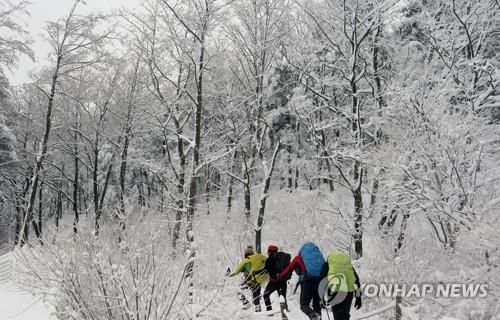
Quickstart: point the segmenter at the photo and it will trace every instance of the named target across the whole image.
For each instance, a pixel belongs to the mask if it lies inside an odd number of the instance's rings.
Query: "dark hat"
[[[254,253],[253,247],[249,245],[250,246],[247,246],[244,252],[244,257],[247,258],[249,256],[253,255]]]
[[[278,252],[278,246],[272,244],[268,246],[267,252],[269,253],[273,253]]]

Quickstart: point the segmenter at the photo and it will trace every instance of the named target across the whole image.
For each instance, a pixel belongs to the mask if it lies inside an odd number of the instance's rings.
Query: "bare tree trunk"
[[[244,184],[243,182],[244,191],[243,189],[244,195],[244,212],[245,222],[249,225],[250,225],[251,213],[251,178],[250,167],[252,167],[248,165],[245,152],[242,152],[242,159],[243,165],[242,167],[244,179],[243,178]]]
[[[379,63],[379,53],[380,49],[379,42],[380,34],[382,30],[382,26],[378,26],[376,30],[373,37],[374,38],[373,43],[372,58],[373,74],[375,85],[375,98],[377,102],[378,108],[378,115],[381,116],[384,109],[386,105],[383,95],[382,81],[380,76]]]
[[[205,191],[205,197],[207,209],[207,215],[211,214],[210,213],[210,201],[211,183],[211,170],[210,166],[207,166],[206,168],[206,172]]]
[[[62,198],[62,190],[61,192],[62,186],[62,180],[59,184],[59,189],[57,193],[56,208],[55,222],[56,232],[59,230],[60,220],[62,216],[63,207]]]
[[[185,186],[186,156],[184,152],[184,148],[183,141],[181,137],[182,130],[179,125],[175,118],[174,120],[177,130],[177,151],[179,158],[179,167],[180,167],[177,180],[177,190],[178,196],[175,220],[173,225],[172,240],[172,245],[175,250],[177,243],[180,236],[180,232],[182,217],[184,210],[184,198],[183,200]]]
[[[401,223],[400,230],[395,250],[395,255],[397,256],[404,243],[407,227],[409,215],[409,213],[405,212],[403,215]]]
[[[127,161],[129,142],[129,138],[130,130],[127,124],[125,131],[125,135],[123,149],[121,155],[120,172],[119,177],[120,193],[119,197],[120,201],[119,218],[118,216],[120,227],[122,233],[125,229],[125,222],[126,212],[125,203],[126,181],[127,165]]]
[[[38,197],[38,229],[40,233],[39,237],[42,233],[43,210],[43,182],[41,182],[40,185]]]
[[[189,261],[186,267],[186,277],[189,287],[189,304],[194,303],[194,283],[193,279],[194,263],[194,259],[196,255],[196,250],[194,240],[193,220],[196,209],[197,195],[197,189],[199,176],[199,167],[202,126],[201,128],[203,105],[203,80],[205,65],[205,38],[208,27],[209,12],[208,3],[205,3],[205,13],[202,19],[203,23],[201,34],[199,40],[200,50],[198,64],[197,95],[196,94],[195,117],[194,140],[191,175],[189,187],[188,201],[187,216],[186,233],[189,246]]]
[[[334,183],[330,161],[329,159],[325,159],[325,164],[327,168],[328,174],[328,183],[330,192],[334,192],[335,190]],[[326,156],[328,155],[327,153]]]
[[[287,146],[287,151],[288,155],[287,159],[288,171],[288,192],[292,192],[293,186],[293,176],[292,159],[291,154],[292,150],[291,146]]]
[[[298,189],[299,183],[298,184],[299,180],[299,177],[300,175],[298,166],[296,164],[295,169],[295,181],[294,188],[297,189]]]
[[[361,172],[358,177],[359,181],[359,186],[353,191],[354,205],[354,242],[355,252],[358,258],[362,257],[363,251],[362,241],[363,237],[363,205],[362,190],[361,186],[362,182],[362,169],[360,169]],[[360,168],[355,168],[356,171]],[[356,166],[355,167],[359,166],[359,164]]]
[[[73,188],[73,209],[74,215],[73,230],[74,234],[77,234],[78,230],[79,214],[80,216],[79,207],[79,198],[80,194],[79,185],[79,161],[78,156],[79,158],[78,151],[79,153],[78,146],[78,134],[75,130],[74,137],[74,165]],[[77,123],[76,128],[79,127]]]
[[[48,96],[47,109],[45,115],[45,122],[44,131],[41,144],[41,148],[38,152],[32,177],[31,190],[29,197],[24,219],[20,233],[23,237],[21,244],[28,240],[23,234],[27,224],[28,224],[32,221],[33,209],[36,197],[36,195],[43,163],[47,155],[49,139],[52,127],[53,101],[54,103],[55,92],[58,81],[60,67],[62,60],[62,53],[58,52],[56,63],[52,79],[50,92]],[[40,234],[38,227],[34,225],[36,234]]]
[[[363,251],[362,243],[363,233],[363,204],[362,187],[364,170],[360,161],[356,159],[354,162],[353,172],[354,172],[353,178],[355,186],[353,191],[354,205],[354,244],[356,256],[358,258],[362,257]],[[351,73],[351,78],[350,83],[352,98],[351,96],[352,108],[352,135],[357,138],[357,147],[362,148],[362,141],[360,108],[356,79],[357,75],[355,70],[356,63],[356,59],[353,59]],[[352,41],[352,51],[353,55],[357,56],[357,45]]]
[[[23,210],[20,203],[18,199],[16,199],[16,218],[15,235],[15,239],[14,244],[17,245],[21,243],[22,239],[21,235],[21,231],[24,214],[23,215]]]
[[[216,199],[217,203],[220,199],[221,193],[221,174],[220,170],[216,169],[215,173],[214,182],[214,188],[216,191],[215,196],[216,194]]]
[[[380,34],[382,30],[382,26],[376,27],[373,37],[372,63],[373,69],[373,76],[375,84],[374,96],[377,102],[378,108],[377,114],[380,118],[386,105],[383,95],[382,81],[380,76],[379,63],[379,57],[380,47],[379,42]],[[375,172],[374,176],[372,186],[370,202],[370,214],[372,214],[375,208],[377,195],[379,187],[379,176],[383,176],[384,170],[382,167],[377,175]],[[376,143],[378,143],[378,139],[382,138],[383,134],[382,128],[377,128],[376,133]]]
[[[228,214],[231,213],[232,208],[233,194],[234,179],[232,176],[228,175],[227,204],[227,209],[226,211]],[[234,173],[236,169],[237,163],[237,158],[238,154],[237,150],[235,150],[231,159],[231,173]]]
[[[123,129],[123,148],[121,153],[120,166],[119,180],[120,190],[120,204],[119,215],[120,233],[124,232],[126,225],[126,211],[125,204],[126,182],[127,167],[128,153],[129,146],[132,129],[132,113],[134,105],[134,98],[136,89],[138,72],[139,68],[139,60],[136,61],[133,78],[131,86],[128,93],[127,102],[127,108],[124,126]],[[121,235],[119,239],[121,242]]]
[[[134,181],[138,191],[138,200],[137,198],[138,204],[139,206],[144,207],[145,205],[145,199],[143,185],[142,180],[142,176],[141,169],[136,169],[138,170],[133,170],[133,175]]]
[[[98,175],[98,171],[99,145],[98,147],[99,141],[99,134],[100,133],[96,132],[93,154],[92,180],[93,190],[93,200],[95,216],[95,233],[96,237],[99,233],[101,215],[99,201],[99,192]]]
[[[244,215],[247,222],[249,223],[251,216],[251,190],[250,185],[249,183],[245,183],[244,186]]]
[[[97,236],[99,233],[100,224],[100,220],[103,210],[104,201],[106,196],[109,185],[112,169],[115,158],[115,153],[111,158],[110,163],[107,168],[103,188],[102,186],[102,191],[99,191],[99,186],[97,182],[97,172],[98,168],[93,168],[94,172],[94,205],[96,206],[95,211],[95,235]],[[97,167],[97,162],[95,164]],[[95,160],[97,161],[97,157]]]
[[[372,184],[370,199],[370,206],[369,211],[370,209],[370,215],[373,214],[376,205],[377,195],[379,188],[379,177],[377,176],[382,176],[384,172],[384,171],[383,167],[379,172],[374,174],[374,176]]]
[[[261,248],[262,242],[262,229],[264,220],[265,208],[273,172],[277,156],[281,147],[281,143],[279,140],[272,157],[271,162],[267,171],[260,199],[259,209],[256,226],[255,227],[255,248],[258,253],[262,252]]]

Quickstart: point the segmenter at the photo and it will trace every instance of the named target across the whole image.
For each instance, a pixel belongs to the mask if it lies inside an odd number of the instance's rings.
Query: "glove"
[[[322,309],[327,309],[328,305],[328,303],[323,297],[320,302],[320,305]]]
[[[362,301],[361,297],[356,297],[355,300],[355,302],[354,306],[356,310],[359,310],[360,309],[362,305]]]

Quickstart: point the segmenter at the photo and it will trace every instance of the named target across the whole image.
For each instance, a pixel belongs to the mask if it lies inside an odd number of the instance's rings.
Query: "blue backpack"
[[[306,242],[301,248],[299,252],[301,256],[305,266],[306,271],[305,278],[320,278],[322,269],[325,262],[324,258],[318,246],[311,242]]]

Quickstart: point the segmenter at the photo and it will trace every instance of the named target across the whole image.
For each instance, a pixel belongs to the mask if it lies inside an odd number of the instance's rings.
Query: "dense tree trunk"
[[[99,196],[98,171],[99,147],[99,134],[97,131],[96,134],[93,148],[93,160],[92,175],[93,197],[93,201],[95,217],[95,235],[97,236],[99,233],[101,215],[99,201]]]
[[[353,172],[354,189],[352,190],[354,201],[354,243],[356,258],[361,258],[363,253],[363,248],[362,244],[363,238],[363,201],[362,188],[364,171],[361,163],[358,159],[354,159]],[[356,147],[361,149],[363,144],[362,137],[360,102],[358,96],[357,78],[356,65],[357,67],[358,44],[356,43],[357,39],[351,42],[351,53],[353,57],[351,66],[350,85],[351,92],[352,114],[351,122],[352,124],[352,134],[356,141]]]
[[[293,186],[293,176],[292,159],[291,154],[292,150],[291,146],[287,146],[287,151],[288,155],[287,159],[288,173],[288,192],[292,192]]]
[[[53,106],[56,89],[58,82],[59,72],[62,60],[62,53],[58,51],[55,68],[52,77],[51,88],[48,97],[47,107],[45,115],[45,122],[43,135],[40,148],[36,157],[35,165],[32,177],[31,188],[27,204],[25,215],[20,234],[22,234],[27,225],[33,221],[33,210],[40,178],[40,174],[42,169],[43,163],[47,155],[50,134],[52,129]],[[38,236],[40,233],[37,226],[34,224],[35,232]],[[23,234],[23,239],[20,244],[28,240]]]
[[[176,126],[177,140],[177,151],[179,159],[179,170],[177,180],[177,187],[178,199],[176,203],[176,214],[174,223],[173,227],[172,240],[173,248],[176,249],[177,242],[180,236],[180,231],[183,213],[184,213],[184,198],[183,200],[185,186],[186,164],[186,156],[184,152],[184,143],[181,137],[182,130],[175,118],[174,121]]]
[[[361,173],[355,174],[355,177],[358,176],[359,184],[353,192],[354,204],[354,244],[356,256],[359,258],[362,257],[363,252],[363,248],[362,244],[363,240],[363,204],[362,189],[361,187],[362,183],[362,170],[358,167],[359,165],[355,165],[355,173],[359,170],[361,171]]]
[[[99,185],[97,179],[97,173],[98,167],[93,168],[94,172],[93,174],[94,178],[94,183],[93,181],[94,189],[94,196],[95,216],[95,232],[96,237],[99,234],[100,222],[103,210],[103,207],[109,184],[111,176],[113,165],[115,158],[115,153],[111,158],[110,162],[105,172],[104,183],[102,187],[102,191],[100,191]],[[97,161],[97,156],[94,160]],[[98,165],[96,161],[95,166]]]
[[[409,215],[409,213],[405,212],[403,215],[400,228],[399,234],[396,245],[395,251],[395,255],[397,256],[404,243],[407,227]]]
[[[372,215],[375,209],[377,199],[377,195],[379,188],[379,176],[383,175],[384,171],[382,168],[379,172],[374,174],[374,176],[371,189],[370,200],[370,205],[369,209],[370,215]]]
[[[126,184],[127,162],[128,151],[129,145],[129,141],[130,129],[127,123],[124,135],[124,142],[121,157],[120,165],[119,182],[120,189],[119,196],[120,203],[119,216],[118,218],[121,232],[125,230],[126,224],[125,226],[126,212],[125,202]],[[129,117],[127,117],[127,121],[129,121]]]
[[[59,230],[60,220],[62,217],[63,210],[62,191],[62,180],[59,184],[59,189],[57,193],[56,206],[55,222],[56,232]]]
[[[203,96],[203,79],[205,68],[205,39],[208,29],[209,9],[206,1],[204,14],[202,17],[202,30],[199,38],[199,42],[198,77],[196,83],[197,91],[195,109],[194,146],[193,144],[191,175],[189,186],[187,213],[186,232],[189,250],[188,263],[186,267],[186,273],[185,277],[188,283],[188,299],[190,304],[194,303],[194,259],[196,255],[195,241],[193,225],[196,208],[198,183],[200,170],[200,154],[202,131],[202,118],[204,105]]]
[[[210,214],[210,202],[211,182],[212,175],[211,171],[211,167],[210,166],[206,166],[205,171],[206,171],[205,178],[205,188],[204,188],[206,204],[207,208],[207,215]]]
[[[250,223],[251,215],[251,187],[249,183],[245,183],[244,186],[244,216],[247,223],[248,224]]]
[[[41,182],[40,185],[38,197],[38,230],[40,234],[37,236],[41,236],[42,232],[43,213],[43,182]]]
[[[125,201],[126,187],[126,182],[128,154],[132,130],[132,121],[133,111],[135,103],[134,99],[137,86],[137,79],[139,68],[139,60],[136,61],[132,82],[127,94],[127,108],[122,132],[121,141],[123,138],[123,143],[120,162],[119,183],[120,188],[119,193],[120,206],[119,211],[119,215],[120,233],[124,232],[126,225],[126,218],[127,218]],[[121,235],[119,239],[121,241]]]
[[[278,154],[281,147],[281,142],[278,142],[271,159],[271,162],[267,171],[265,174],[265,177],[260,199],[258,215],[255,228],[255,248],[258,253],[262,252],[261,248],[262,242],[262,230],[267,199],[273,172]]]
[[[227,200],[227,207],[226,211],[228,214],[231,213],[232,208],[233,194],[234,178],[230,175],[228,175],[228,179]],[[235,150],[231,158],[231,163],[230,167],[231,173],[235,173],[237,166],[237,162],[238,152],[239,151]]]
[[[81,197],[81,192],[79,186],[79,180],[80,176],[79,167],[79,161],[78,138],[78,134],[75,129],[74,136],[74,148],[73,152],[74,152],[74,165],[73,188],[73,204],[72,202],[73,208],[74,217],[73,226],[73,231],[75,235],[78,231],[78,226],[80,215],[79,207],[80,201],[79,197]],[[76,129],[78,129],[80,125],[76,124]]]

